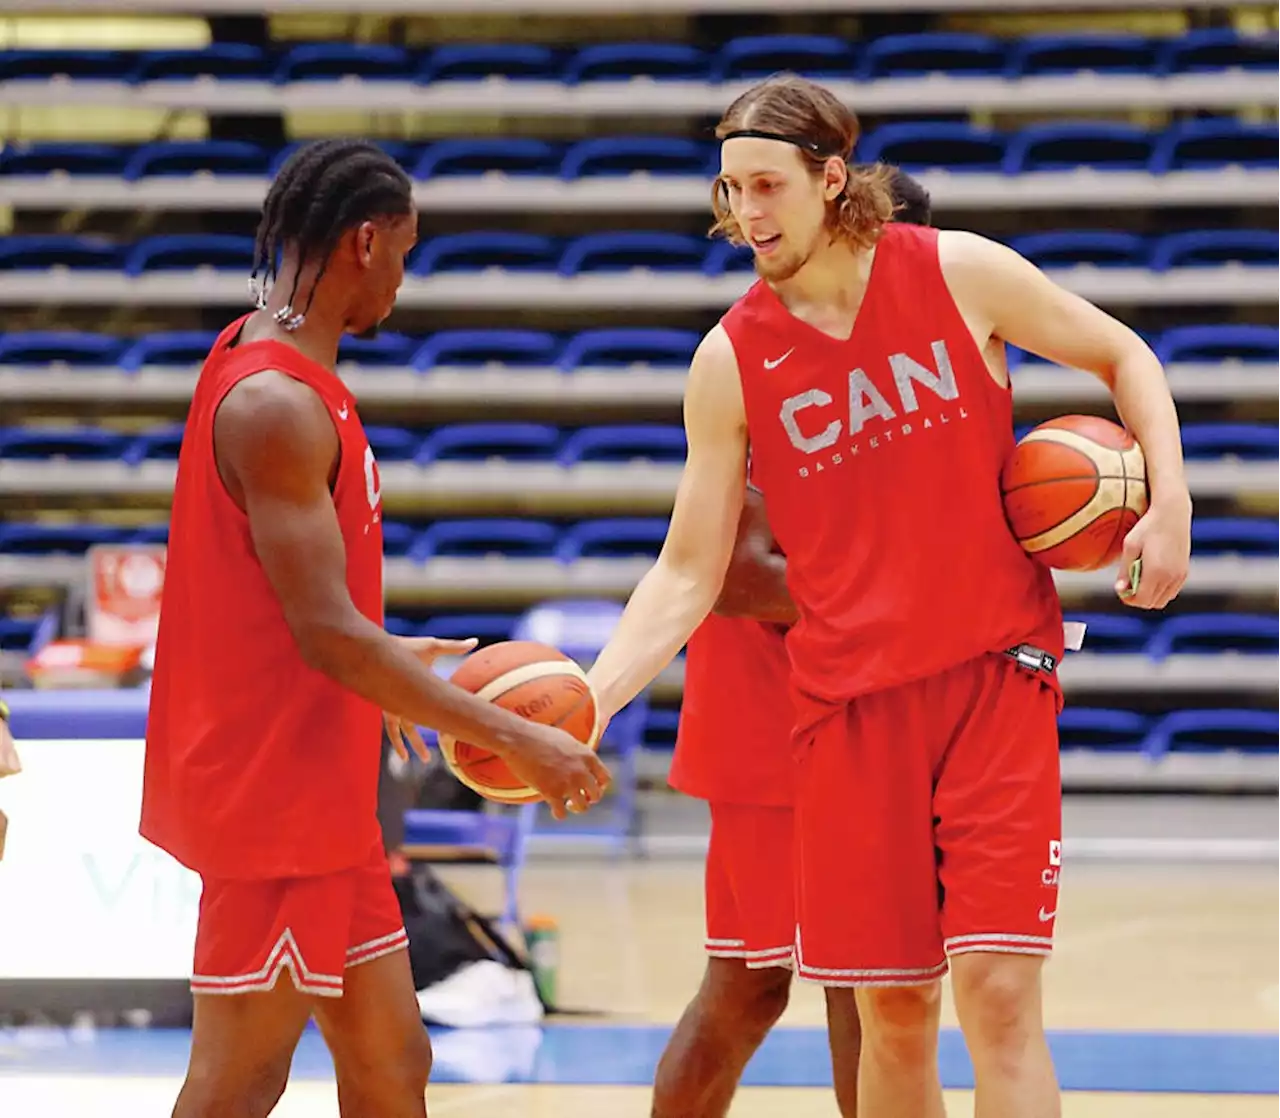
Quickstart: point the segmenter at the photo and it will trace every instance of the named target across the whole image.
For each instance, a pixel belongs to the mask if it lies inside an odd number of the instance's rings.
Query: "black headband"
[[[792,134],[780,133],[757,129],[741,129],[726,134],[721,140],[726,140],[734,138],[758,138],[779,141],[791,144],[820,157],[829,158],[838,153],[827,154],[823,152],[821,145],[803,136]]]

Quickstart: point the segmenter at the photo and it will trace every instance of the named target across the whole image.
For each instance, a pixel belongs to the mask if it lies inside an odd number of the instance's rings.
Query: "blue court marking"
[[[1060,1083],[1067,1091],[1276,1095],[1280,1081],[1280,1039],[1274,1034],[1209,1034],[1070,1031],[1049,1034]],[[648,1086],[670,1030],[665,1026],[553,1025],[543,1027],[431,1031],[436,1057],[432,1080],[439,1083],[508,1083]],[[56,1029],[0,1030],[0,1074],[182,1076],[191,1036],[186,1030],[104,1030],[83,1035]],[[774,1030],[748,1067],[742,1083],[749,1086],[831,1087],[831,1074],[825,1030],[809,1028],[785,1028]],[[945,1088],[972,1088],[972,1069],[959,1032],[944,1029],[940,1046],[940,1071]],[[333,1068],[319,1034],[312,1027],[304,1035],[293,1064],[294,1078],[329,1079]]]

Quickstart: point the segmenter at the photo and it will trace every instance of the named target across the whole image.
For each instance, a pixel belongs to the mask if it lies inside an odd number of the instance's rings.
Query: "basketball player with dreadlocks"
[[[524,720],[440,680],[430,668],[434,656],[468,650],[472,643],[394,638],[383,628],[381,492],[378,470],[350,393],[333,370],[342,336],[373,332],[392,310],[418,226],[408,177],[386,153],[364,142],[326,141],[303,148],[284,165],[265,198],[252,281],[259,307],[222,331],[203,366],[191,405],[179,459],[147,734],[141,834],[203,877],[193,972],[194,1017],[190,1063],[173,1118],[256,1118],[270,1114],[284,1091],[294,1048],[313,1015],[334,1058],[341,1114],[355,1118],[423,1117],[431,1051],[418,1013],[402,924],[376,819],[383,718],[397,748],[426,752],[414,726],[430,726],[493,750],[547,799],[558,818],[596,803],[610,777],[594,753],[562,731]]]

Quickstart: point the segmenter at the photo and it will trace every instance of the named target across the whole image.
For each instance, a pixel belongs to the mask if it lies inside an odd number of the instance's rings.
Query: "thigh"
[[[955,712],[953,737],[941,765],[934,799],[943,899],[943,927],[948,955],[994,951],[1041,956],[1050,952],[1057,905],[1061,842],[1061,783],[1055,693],[1039,679],[998,654],[975,663],[967,680],[958,678],[948,700]]]
[[[735,923],[733,938],[740,942],[740,955],[748,967],[791,966],[795,935],[794,862],[794,814],[791,808],[762,805],[716,803],[712,805],[713,849],[709,850],[708,869],[710,885],[713,856],[717,889],[727,893]]]

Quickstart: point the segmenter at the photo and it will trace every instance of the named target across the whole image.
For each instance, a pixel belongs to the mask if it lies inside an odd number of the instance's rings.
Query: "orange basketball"
[[[1024,436],[1002,470],[1001,484],[1007,520],[1024,549],[1049,567],[1083,572],[1107,566],[1120,558],[1125,536],[1147,509],[1148,499],[1144,457],[1140,447],[1125,429],[1100,417],[1071,415],[1044,422]]]
[[[453,683],[524,718],[558,727],[595,749],[599,732],[596,699],[579,664],[557,649],[532,641],[500,642],[466,656],[451,677]],[[490,800],[503,803],[525,803],[540,800],[540,794],[517,779],[503,760],[487,750],[440,733],[439,744],[445,763],[460,781]]]

